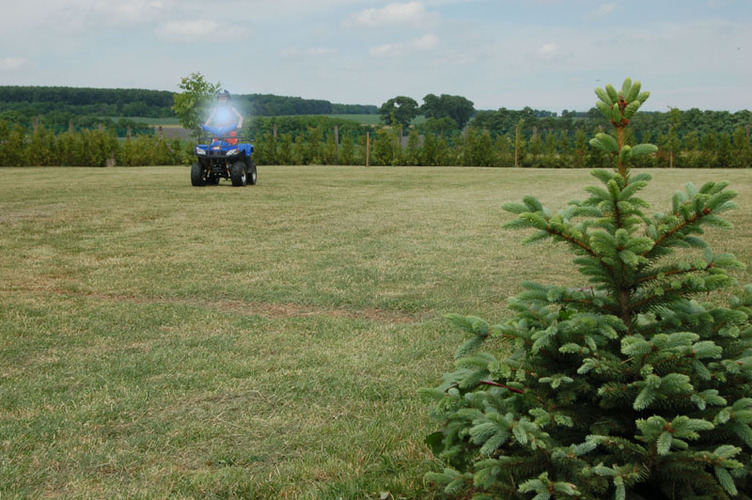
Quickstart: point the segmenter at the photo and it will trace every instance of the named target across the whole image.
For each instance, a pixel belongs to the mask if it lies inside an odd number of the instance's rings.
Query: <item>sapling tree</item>
[[[616,169],[592,172],[600,184],[585,188],[590,197],[553,213],[531,196],[503,208],[517,216],[507,227],[532,231],[525,242],[552,240],[570,248],[580,280],[568,287],[523,282],[523,291],[508,302],[514,317],[493,327],[481,318],[452,315],[448,319],[471,336],[458,350],[454,371],[444,375],[441,386],[423,391],[437,399],[433,414],[442,427],[426,440],[447,468],[426,475],[451,497],[480,499],[565,498],[598,499],[700,499],[747,498],[751,497],[752,407],[752,286],[741,290],[728,272],[743,267],[732,254],[713,252],[702,236],[704,227],[731,228],[722,215],[735,206],[726,182],[709,182],[699,188],[689,184],[671,197],[669,210],[647,216],[648,203],[639,196],[651,176],[629,170],[633,159],[656,152],[655,145],[628,145],[626,127],[650,94],[641,91],[639,82],[626,79],[620,91],[610,85],[596,91],[599,109],[613,125],[613,133],[598,133],[589,144],[615,158]],[[494,352],[483,343],[490,338],[506,338],[503,351]],[[731,289],[738,291],[727,305],[712,292]]]
[[[213,84],[206,80],[201,73],[191,73],[189,76],[181,78],[181,82],[178,86],[182,92],[174,94],[174,104],[172,108],[184,128],[190,130],[193,137],[196,138],[200,135],[200,125],[209,115],[209,108],[213,96],[220,89],[220,83]]]

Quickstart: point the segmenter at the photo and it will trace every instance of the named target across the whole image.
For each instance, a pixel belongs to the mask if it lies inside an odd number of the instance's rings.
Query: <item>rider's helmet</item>
[[[232,100],[231,99],[231,96],[229,92],[226,90],[222,90],[224,91],[217,92],[216,96],[217,100],[224,98],[228,101]]]

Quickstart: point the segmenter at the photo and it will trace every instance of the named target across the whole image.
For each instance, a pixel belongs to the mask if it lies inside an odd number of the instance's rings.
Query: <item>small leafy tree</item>
[[[277,157],[277,147],[278,143],[276,138],[270,132],[266,132],[259,135],[254,143],[254,150],[253,155],[257,164],[264,165],[271,165],[278,164]]]
[[[462,157],[462,164],[469,166],[495,166],[497,162],[493,141],[488,130],[480,131],[470,126],[465,133],[461,151]]]
[[[420,109],[428,119],[439,119],[447,117],[454,121],[459,129],[463,129],[475,112],[474,103],[466,98],[461,96],[442,94],[439,96],[432,94],[428,94],[423,99],[423,104]]]
[[[0,166],[18,166],[23,165],[25,161],[24,154],[24,145],[26,132],[23,128],[17,125],[9,123],[5,121],[0,121]]]
[[[379,110],[380,120],[386,125],[395,127],[399,126],[405,129],[409,126],[412,120],[418,115],[419,107],[417,102],[412,98],[405,96],[398,96],[383,103]]]
[[[404,155],[403,164],[410,166],[416,166],[421,165],[421,139],[420,135],[416,129],[412,129],[408,134],[407,146]]]
[[[60,160],[56,154],[56,137],[54,132],[40,125],[30,136],[27,148],[28,153],[27,155],[29,164],[37,166],[53,166],[59,164]]]
[[[737,168],[749,168],[752,164],[752,144],[750,144],[749,129],[745,129],[741,127],[737,127],[732,136],[733,149],[733,153],[730,166]]]
[[[356,145],[355,141],[350,133],[345,133],[341,141],[341,145],[339,157],[339,165],[355,165],[357,161],[356,156]]]
[[[401,158],[401,147],[400,142],[401,130],[397,130],[393,128],[384,128],[378,130],[375,138],[373,142],[372,159],[374,165],[387,166],[392,166],[400,164]]]
[[[280,136],[277,152],[278,163],[282,165],[291,165],[296,163],[296,153],[291,133],[285,133]]]
[[[424,391],[438,399],[433,414],[443,426],[426,440],[447,466],[443,472],[428,473],[428,479],[442,485],[447,496],[480,499],[567,498],[594,499],[700,499],[751,498],[749,472],[752,465],[752,285],[741,291],[725,306],[707,300],[712,292],[737,286],[727,271],[743,267],[732,254],[714,253],[701,237],[704,227],[731,227],[721,215],[735,206],[726,182],[709,182],[699,189],[690,184],[673,195],[670,210],[649,217],[643,212],[650,206],[637,194],[648,185],[650,175],[630,172],[632,159],[655,152],[651,144],[628,145],[625,127],[650,94],[640,91],[640,83],[626,79],[619,93],[610,85],[596,91],[599,109],[613,125],[615,134],[598,133],[590,144],[617,159],[615,171],[597,170],[592,173],[602,184],[586,188],[590,197],[554,214],[532,196],[504,208],[517,216],[507,227],[533,230],[526,243],[551,239],[569,247],[582,280],[570,287],[523,283],[524,291],[509,301],[514,317],[494,327],[479,318],[450,315],[449,320],[472,336],[458,351],[455,371],[445,374],[441,386]],[[504,338],[512,350],[501,357],[480,349],[487,338]]]
[[[211,99],[220,87],[220,83],[213,84],[207,81],[201,73],[192,73],[188,76],[181,78],[181,83],[177,86],[183,91],[174,95],[174,102],[173,109],[181,124],[186,129],[191,130],[194,137],[198,137],[200,130],[200,125],[208,116],[208,109],[211,103]]]

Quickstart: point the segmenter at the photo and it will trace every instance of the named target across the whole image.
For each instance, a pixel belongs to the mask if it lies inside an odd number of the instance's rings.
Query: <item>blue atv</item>
[[[197,157],[197,161],[193,163],[191,171],[191,182],[193,186],[218,185],[221,179],[229,179],[233,186],[255,185],[257,181],[257,171],[255,163],[252,158],[253,148],[252,144],[239,143],[235,134],[236,126],[226,127],[213,127],[202,125],[202,129],[213,137],[209,144],[198,144],[194,151]]]

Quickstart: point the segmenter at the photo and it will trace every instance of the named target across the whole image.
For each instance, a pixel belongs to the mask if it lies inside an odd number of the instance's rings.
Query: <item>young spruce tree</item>
[[[640,91],[640,83],[627,79],[619,93],[610,85],[597,90],[598,107],[614,127],[614,134],[598,133],[590,145],[616,157],[616,171],[595,170],[592,174],[602,185],[585,188],[590,197],[553,214],[532,196],[504,208],[517,216],[507,227],[532,230],[527,243],[550,239],[568,246],[583,280],[571,287],[523,283],[524,291],[509,301],[514,317],[495,327],[476,317],[449,316],[452,322],[472,335],[458,351],[455,372],[445,374],[441,386],[424,391],[438,399],[433,414],[442,424],[441,429],[426,440],[447,466],[441,473],[428,473],[427,479],[440,485],[449,497],[480,499],[578,498],[583,499],[716,499],[752,497],[752,433],[752,286],[740,291],[725,308],[710,293],[738,286],[726,271],[743,267],[730,253],[714,253],[701,237],[704,227],[731,227],[720,215],[735,207],[725,182],[710,182],[698,189],[691,184],[673,195],[670,212],[646,216],[647,203],[638,196],[651,176],[630,171],[631,159],[655,152],[653,144],[626,145],[625,127],[650,94]],[[489,336],[510,339],[511,350],[497,355],[479,349]]]

